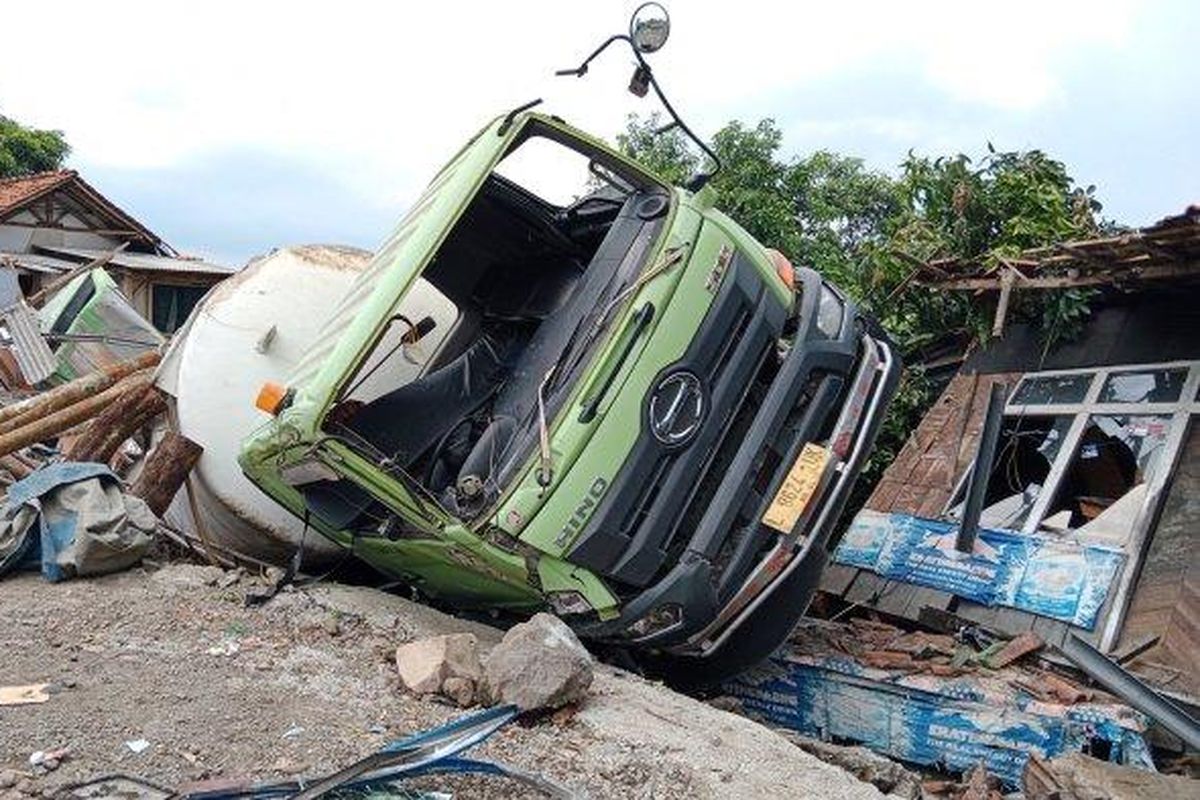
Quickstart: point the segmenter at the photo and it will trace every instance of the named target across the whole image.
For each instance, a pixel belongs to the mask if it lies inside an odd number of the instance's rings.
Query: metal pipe
[[[1191,749],[1200,751],[1200,724],[1184,710],[1149,687],[1075,634],[1069,634],[1061,646],[1062,654],[1105,688],[1117,695],[1179,737]]]
[[[994,383],[991,388],[984,424],[973,464],[961,521],[956,535],[955,549],[964,553],[972,552],[982,510],[992,470],[1002,424],[1004,408],[1008,390],[1006,384]]]

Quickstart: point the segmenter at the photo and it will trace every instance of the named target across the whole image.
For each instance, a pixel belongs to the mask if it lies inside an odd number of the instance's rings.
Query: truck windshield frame
[[[532,116],[525,121],[465,203],[462,211],[449,223],[444,238],[415,279],[424,283],[455,309],[454,318],[445,331],[436,332],[434,345],[422,353],[419,366],[387,391],[398,395],[471,355],[461,344],[471,331],[489,323],[505,324],[509,315],[519,323],[521,316],[516,310],[493,313],[487,308],[470,307],[479,295],[463,292],[452,270],[456,240],[472,234],[475,210],[499,198],[533,233],[566,250],[579,244],[570,240],[578,228],[595,249],[608,242],[607,230],[635,196],[656,195],[664,199],[658,217],[669,218],[676,199],[667,185],[596,142],[578,136],[551,121]],[[353,366],[346,370],[317,426],[324,436],[334,439],[380,469],[420,506],[434,505],[441,514],[465,520],[478,516],[477,508],[468,513],[447,499],[446,487],[435,479],[436,463],[466,417],[431,442],[421,440],[408,451],[396,450],[386,438],[373,440],[369,426],[353,427],[361,410],[352,407],[354,391],[389,359],[398,359],[409,347],[398,342],[379,360],[371,364],[396,336],[390,335],[407,321],[408,331],[400,331],[401,339],[414,331],[422,310],[405,306],[416,284],[410,284]],[[499,167],[526,143],[543,139],[578,156],[587,192],[562,207],[503,177]],[[561,340],[553,358],[554,386],[542,400],[543,419],[557,420],[570,389],[583,372],[587,356],[614,331],[610,321],[599,331],[588,330],[595,319],[585,312],[574,318],[571,335]],[[606,303],[640,274],[666,227],[660,221],[648,235],[638,235],[619,255],[619,269],[603,283],[602,296]],[[513,463],[527,459],[532,406],[517,418],[508,457],[503,460],[511,484]],[[581,250],[578,284],[595,254],[586,247]],[[482,359],[483,371],[476,366],[462,373],[471,379],[495,365],[492,360]],[[498,348],[496,341],[484,341],[492,357]],[[630,251],[636,251],[638,264],[628,265]],[[540,328],[547,317],[535,317],[534,329]],[[493,500],[505,493],[498,483]],[[619,309],[609,309],[608,317],[619,317]],[[566,234],[551,229],[560,222]],[[483,233],[480,241],[491,243]]]

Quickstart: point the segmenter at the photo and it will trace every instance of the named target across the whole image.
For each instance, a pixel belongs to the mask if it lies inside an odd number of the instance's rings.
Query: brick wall
[[[962,472],[973,458],[984,419],[991,386],[995,383],[1006,383],[1011,391],[1022,373],[977,374],[956,375],[915,429],[866,502],[863,507],[878,511],[904,513],[931,518],[939,516],[950,497]]]

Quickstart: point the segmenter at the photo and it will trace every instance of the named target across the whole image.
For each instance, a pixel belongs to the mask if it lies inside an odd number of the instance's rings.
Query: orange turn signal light
[[[286,387],[276,382],[268,381],[262,385],[255,400],[255,407],[273,416],[279,413],[287,393]]]
[[[768,248],[766,252],[772,263],[779,277],[789,289],[794,291],[795,287],[795,269],[791,262],[779,251],[774,249]]]

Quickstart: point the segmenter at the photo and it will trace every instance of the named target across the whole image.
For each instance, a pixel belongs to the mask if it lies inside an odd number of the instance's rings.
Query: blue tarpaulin
[[[39,569],[47,580],[60,581],[75,575],[97,574],[124,568],[139,560],[151,543],[157,520],[140,499],[123,495],[119,478],[105,465],[93,463],[62,462],[45,466],[10,487],[4,507],[0,512],[0,575],[21,569]]]
[[[987,606],[1009,606],[1091,630],[1124,558],[1119,550],[1092,544],[996,529],[980,529],[971,554],[954,550],[956,525],[907,515],[863,510],[857,515],[832,556],[837,563],[866,568],[894,581],[935,588]]]

